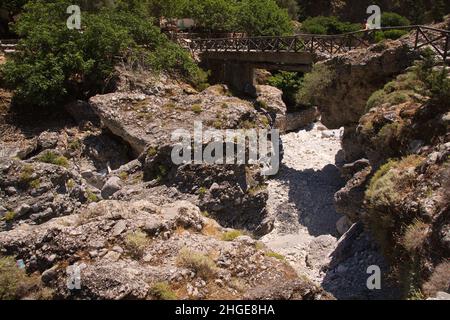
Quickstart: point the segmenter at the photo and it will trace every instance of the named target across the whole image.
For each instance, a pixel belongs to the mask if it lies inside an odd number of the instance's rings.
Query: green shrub
[[[90,190],[88,189],[86,192],[87,199],[89,203],[93,203],[101,201],[100,200],[98,196]]]
[[[133,258],[140,259],[143,255],[144,251],[149,242],[147,236],[144,232],[140,231],[135,231],[135,232],[128,234],[125,239],[125,246],[130,254],[131,254]]]
[[[444,68],[440,71],[433,71],[429,77],[427,78],[426,83],[429,89],[432,103],[442,108],[450,108],[450,79],[448,73]]]
[[[311,105],[318,104],[318,100],[321,94],[332,82],[335,74],[329,67],[323,64],[316,64],[310,73],[305,74],[303,81],[299,90],[296,96],[297,102],[302,105]]]
[[[19,182],[24,186],[29,187],[29,183],[31,182],[33,173],[34,173],[34,170],[32,166],[27,164],[21,170],[19,177]]]
[[[365,193],[365,205],[368,213],[364,216],[364,221],[372,232],[374,236],[389,259],[390,258],[395,259],[395,247],[402,239],[397,239],[398,235],[396,230],[411,218],[396,211],[396,209],[403,200],[405,192],[414,184],[415,176],[414,170],[423,162],[424,158],[417,155],[411,155],[399,160],[392,159],[378,169],[370,181]]]
[[[275,74],[268,79],[268,84],[282,90],[283,94],[283,100],[289,105],[295,105],[296,101],[295,96],[301,86],[303,78],[302,75],[295,72],[290,72],[282,71]]]
[[[369,98],[366,105],[366,111],[368,111],[373,108],[378,106],[381,105],[384,100],[386,95],[384,89],[382,89],[374,92]]]
[[[382,27],[392,27],[403,26],[407,26],[411,25],[411,24],[410,20],[396,13],[392,12],[383,12],[381,18],[381,23]]]
[[[29,184],[30,187],[34,189],[38,189],[40,186],[40,179],[38,178],[39,179],[32,180]]]
[[[239,237],[243,235],[243,233],[241,231],[237,230],[233,230],[231,231],[225,232],[222,236],[222,240],[225,241],[232,241]]]
[[[121,180],[124,181],[128,180],[129,175],[128,174],[126,171],[123,171],[118,174],[120,175],[118,175]]]
[[[407,26],[411,24],[411,23],[407,18],[400,15],[396,13],[390,12],[382,12],[381,23],[382,27],[388,27]],[[408,33],[408,31],[400,29],[391,29],[393,30],[377,31],[375,34],[375,42],[379,42],[386,39],[390,39],[395,40],[400,38]]]
[[[332,17],[318,16],[307,18],[302,24],[301,29],[304,33],[313,34],[319,34],[323,35],[328,34],[340,34],[357,31],[363,28],[358,24],[353,24],[349,22],[344,22],[340,21],[337,17]]]
[[[75,186],[75,181],[73,179],[69,179],[66,183],[66,187],[70,190],[72,190]]]
[[[201,211],[202,216],[203,216],[207,218],[211,217],[210,216],[209,212],[205,210],[206,211]]]
[[[179,253],[177,260],[177,264],[182,267],[190,269],[196,272],[197,275],[205,279],[211,278],[216,272],[217,267],[214,261],[209,257],[199,252],[192,251],[184,247]]]
[[[237,22],[240,30],[252,36],[269,36],[288,35],[293,33],[293,26],[287,11],[280,8],[277,4],[275,0],[241,0],[237,9]]]
[[[75,151],[80,150],[82,148],[82,144],[80,140],[79,139],[75,139],[71,141],[68,145],[69,149]]]
[[[6,212],[6,213],[3,218],[6,222],[11,222],[15,219],[16,215],[17,214],[13,211],[10,211]]]
[[[69,165],[68,159],[66,157],[57,155],[57,154],[51,151],[46,151],[46,152],[38,157],[38,160],[41,162],[52,164],[64,167],[68,167]]]
[[[208,189],[204,187],[200,187],[197,192],[200,196],[205,196],[207,194],[208,190]]]
[[[191,109],[192,109],[192,110],[195,114],[199,114],[203,112],[203,109],[201,105],[200,104],[196,104],[194,105],[193,105]]]
[[[169,282],[158,282],[153,285],[150,289],[150,294],[161,300],[177,300],[177,296],[175,292],[173,291],[168,283]]]
[[[153,20],[143,11],[112,7],[94,11],[83,10],[83,32],[68,29],[66,25],[67,15],[66,8],[73,3],[69,0],[55,0],[47,1],[31,0],[25,6],[14,28],[20,38],[19,51],[2,68],[3,79],[9,88],[15,90],[15,101],[24,104],[30,104],[42,106],[55,105],[64,101],[70,97],[86,98],[104,90],[113,73],[118,57],[122,57],[126,64],[134,68],[143,63],[159,71],[178,72],[194,83],[205,81],[206,75],[195,63],[188,52],[171,42],[153,24]]]
[[[12,257],[0,257],[0,300],[13,300],[26,298],[42,300],[47,299],[51,299],[53,294],[50,289],[42,287],[40,277],[32,275],[28,276],[24,269],[20,269],[17,265],[15,259]]]
[[[151,157],[155,156],[155,154],[156,156],[158,152],[157,148],[153,147],[150,147],[147,152],[147,155]]]

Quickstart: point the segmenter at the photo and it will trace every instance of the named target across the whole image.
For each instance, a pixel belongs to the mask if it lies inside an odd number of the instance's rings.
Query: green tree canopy
[[[279,8],[275,0],[241,0],[237,16],[239,25],[242,31],[246,32],[250,35],[257,36],[266,36],[287,35],[292,33],[293,27],[290,19],[287,10]]]
[[[315,34],[341,34],[349,32],[356,31],[362,29],[362,25],[358,24],[353,24],[349,22],[344,22],[340,21],[337,17],[333,17],[317,16],[319,17],[308,18],[302,23],[301,30],[306,33]]]
[[[178,72],[194,82],[203,78],[203,74],[187,52],[168,40],[145,14],[141,12],[104,8],[97,12],[86,12],[82,14],[82,33],[78,30],[69,30],[66,25],[67,15],[65,9],[74,2],[70,0],[55,0],[49,1],[33,0],[26,4],[15,29],[21,39],[18,53],[2,67],[2,76],[8,86],[15,91],[15,97],[18,102],[40,105],[57,104],[69,97],[87,97],[102,91],[112,75],[118,57],[131,57],[138,56],[150,68],[156,71],[165,70],[171,72]]]

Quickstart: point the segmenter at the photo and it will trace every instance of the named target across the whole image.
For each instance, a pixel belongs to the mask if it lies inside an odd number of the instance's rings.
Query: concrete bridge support
[[[233,62],[221,60],[207,60],[204,64],[205,68],[211,71],[210,82],[214,84],[221,83],[228,84],[232,89],[242,93],[253,94],[256,92],[255,85],[255,76],[254,67],[252,64],[243,62]]]
[[[256,94],[254,69],[257,68],[271,70],[280,70],[302,72],[308,72],[311,68],[313,62],[313,58],[311,54],[302,52],[297,53],[283,52],[217,52],[205,52],[200,55],[201,60],[204,68],[211,71],[210,83],[225,83],[238,92],[252,95]]]

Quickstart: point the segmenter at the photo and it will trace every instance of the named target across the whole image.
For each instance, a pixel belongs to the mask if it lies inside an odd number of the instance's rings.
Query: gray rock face
[[[338,212],[345,215],[353,222],[359,221],[360,217],[364,212],[363,203],[367,184],[372,173],[372,168],[367,160],[363,159],[354,163],[345,165],[342,171],[343,175],[348,178],[351,177],[344,187],[335,194],[334,197],[335,207]]]
[[[93,123],[97,123],[99,122],[99,118],[89,104],[84,101],[78,100],[65,105],[64,108],[77,123],[81,123],[87,121],[89,121]]]
[[[121,179],[119,177],[113,176],[107,180],[101,191],[101,194],[104,199],[108,199],[115,193],[121,189],[122,187]]]
[[[264,127],[260,117],[254,108],[249,102],[227,95],[227,89],[222,86],[218,85],[207,89],[198,95],[192,95],[181,92],[173,92],[172,96],[162,95],[148,95],[140,93],[119,92],[96,96],[90,99],[90,105],[100,117],[104,125],[114,134],[128,143],[136,156],[145,151],[147,146],[157,147],[174,143],[171,139],[173,132],[178,129],[186,129],[192,133],[195,121],[202,121],[204,128],[225,129],[238,128],[245,123]]]
[[[38,147],[44,150],[47,149],[52,149],[56,147],[59,139],[58,134],[55,132],[44,132],[38,137],[37,144],[38,142]]]
[[[278,129],[282,132],[285,132],[287,129],[287,108],[282,98],[283,92],[275,87],[264,85],[259,85],[256,87],[257,91],[257,98],[256,100],[260,107],[261,108],[265,109],[265,111],[269,113],[272,119],[274,128]]]
[[[360,118],[365,112],[367,100],[373,92],[383,87],[386,82],[386,79],[390,79],[402,72],[411,64],[417,54],[411,51],[408,44],[404,44],[399,41],[393,41],[385,43],[385,47],[381,51],[379,45],[374,45],[368,49],[360,50],[355,50],[345,55],[335,57],[323,63],[333,69],[334,73],[329,75],[332,80],[330,84],[323,89],[323,94],[318,94],[317,104],[322,115],[321,120],[326,127],[333,129],[350,126],[357,124]]]
[[[14,212],[14,219],[8,223],[13,225],[20,220],[32,220],[38,223],[41,223],[55,216],[60,216],[69,214],[74,212],[76,208],[86,201],[85,190],[82,179],[80,175],[63,167],[50,164],[34,162],[26,162],[19,160],[8,160],[4,159],[0,161],[0,201],[7,211]],[[0,230],[5,227],[3,220],[0,224]],[[7,192],[2,192],[14,189],[15,193]]]
[[[274,295],[290,299],[326,299],[328,295],[304,279],[298,279],[292,268],[282,262],[267,256],[264,251],[256,249],[253,239],[237,239],[233,241],[223,241],[217,236],[226,231],[213,221],[202,216],[199,208],[188,201],[171,202],[161,207],[145,200],[132,202],[107,200],[91,204],[79,214],[53,219],[43,224],[32,226],[22,225],[8,232],[0,232],[0,253],[22,256],[28,272],[41,272],[42,281],[60,297],[67,299],[155,299],[160,298],[150,289],[155,285],[165,282],[179,299],[218,299],[226,297],[242,299],[247,292],[249,297],[270,297],[274,284],[283,284],[283,289]],[[66,286],[67,275],[66,266],[79,267],[83,290],[71,291]],[[195,263],[188,261],[206,261],[202,268],[210,268],[206,276]]]
[[[307,127],[320,118],[320,114],[317,107],[311,107],[304,110],[286,114],[286,131],[292,131]]]

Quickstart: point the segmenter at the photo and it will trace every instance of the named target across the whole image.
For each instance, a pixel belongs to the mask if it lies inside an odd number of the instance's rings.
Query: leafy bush
[[[302,105],[310,105],[317,104],[318,98],[321,98],[317,94],[318,92],[322,92],[333,81],[334,76],[334,72],[327,66],[323,64],[316,64],[310,73],[305,74],[303,81],[299,90],[296,96],[297,102]]]
[[[450,107],[450,80],[448,77],[448,72],[445,68],[435,69],[434,66],[436,65],[435,54],[431,49],[422,51],[422,59],[415,63],[413,70],[417,78],[425,84],[425,88],[422,88],[421,92],[430,96],[432,103],[443,108],[447,108]]]
[[[392,27],[403,26],[407,26],[411,24],[410,20],[396,13],[392,12],[383,12],[381,18],[381,23],[382,27]]]
[[[300,7],[298,2],[296,1],[298,0],[276,0],[277,3],[280,8],[286,9],[288,13],[290,18],[293,20],[297,20],[300,12]]]
[[[291,34],[293,30],[293,26],[289,17],[287,10],[280,9],[275,0],[241,0],[238,8],[237,17],[238,25],[241,31],[253,36],[268,36],[287,35]]]
[[[283,91],[283,100],[289,105],[295,105],[296,101],[295,96],[301,86],[303,78],[298,73],[292,72],[280,71],[282,72],[277,73],[269,78],[268,81],[269,85],[276,87]]]
[[[448,72],[444,68],[440,71],[433,71],[430,76],[426,79],[426,83],[429,88],[432,103],[441,107],[446,108],[450,108],[450,80],[448,76]]]
[[[184,14],[186,17],[190,17],[194,19],[196,23],[196,27],[208,32],[232,32],[236,31],[237,22],[238,2],[226,0],[190,0],[188,6],[186,6]]]
[[[388,30],[384,31],[377,31],[375,34],[375,42],[380,42],[386,39],[396,40],[407,34],[408,32],[404,30]]]
[[[68,0],[53,0],[48,2],[32,0],[26,4],[14,29],[21,39],[18,54],[4,65],[2,69],[3,77],[8,87],[15,90],[15,98],[17,102],[42,106],[60,103],[70,96],[84,98],[105,90],[112,75],[118,57],[123,57],[128,61],[135,61],[137,57],[144,57],[139,59],[158,71],[163,70],[180,73],[194,83],[203,81],[206,76],[195,64],[187,51],[170,42],[153,23],[151,18],[138,11],[115,10],[107,7],[96,12],[83,12],[83,32],[68,29],[66,25],[66,8],[73,3]]]
[[[184,247],[179,253],[177,261],[178,265],[195,271],[197,275],[203,278],[208,279],[212,277],[216,272],[216,265],[214,261],[209,257],[203,254],[198,252],[192,251]]]
[[[411,24],[411,23],[407,18],[400,15],[396,13],[390,12],[383,12],[381,18],[381,27],[388,27],[407,26]],[[386,39],[390,39],[394,40],[398,39],[409,32],[399,29],[392,29],[394,30],[378,31],[375,34],[375,42],[379,42]]]
[[[360,30],[362,27],[361,25],[348,22],[344,22],[340,21],[337,17],[332,17],[318,16],[308,18],[302,23],[301,30],[306,33],[313,34],[323,34],[321,35],[330,34],[341,34]]]

